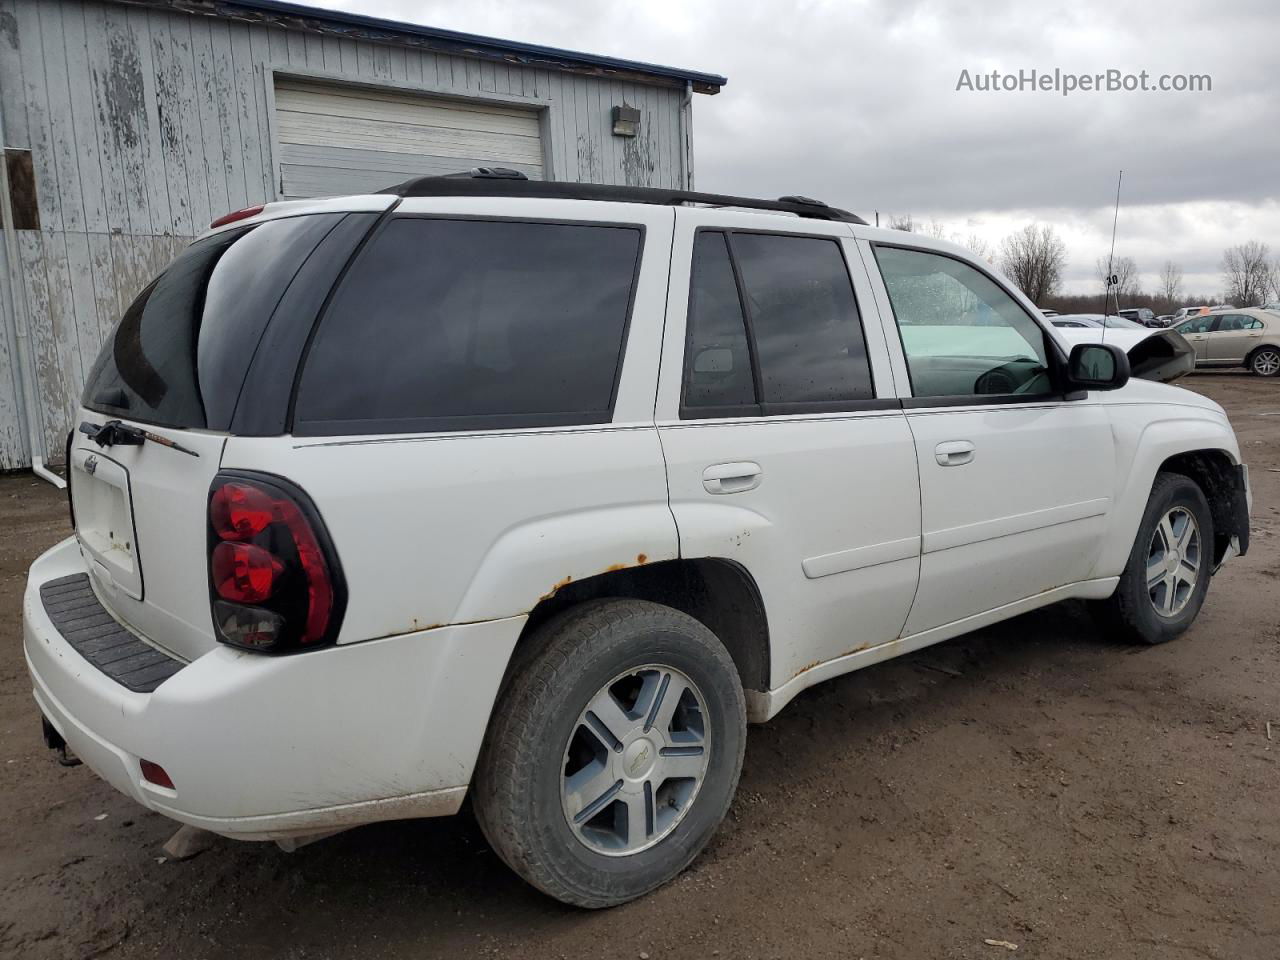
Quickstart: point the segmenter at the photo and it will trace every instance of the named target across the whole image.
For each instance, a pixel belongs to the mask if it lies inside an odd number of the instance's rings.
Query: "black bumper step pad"
[[[87,574],[75,574],[46,582],[39,588],[42,603],[55,628],[70,645],[91,664],[114,680],[132,691],[150,693],[186,664],[147,644],[125,628],[105,610],[93,590]]]

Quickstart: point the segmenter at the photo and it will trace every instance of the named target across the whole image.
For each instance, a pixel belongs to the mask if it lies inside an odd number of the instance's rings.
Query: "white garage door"
[[[280,192],[285,199],[373,192],[415,176],[452,173],[478,166],[502,166],[520,170],[533,179],[542,179],[542,149],[537,111],[523,108],[435,98],[393,91],[277,78],[275,86],[276,134],[281,179]]]

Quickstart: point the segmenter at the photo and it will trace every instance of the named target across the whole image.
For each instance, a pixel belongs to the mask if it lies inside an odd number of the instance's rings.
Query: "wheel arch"
[[[1237,540],[1238,552],[1242,554],[1248,549],[1248,507],[1246,502],[1242,514],[1240,501],[1244,494],[1239,478],[1240,467],[1226,450],[1218,449],[1201,449],[1176,454],[1165,459],[1158,468],[1157,474],[1165,472],[1186,476],[1199,486],[1209,504],[1214,526],[1214,565],[1221,563],[1233,539]]]
[[[1270,342],[1264,342],[1251,349],[1244,359],[1243,366],[1251,371],[1254,358],[1258,353],[1264,350],[1270,350],[1274,352],[1280,353],[1280,345]]]
[[[1248,547],[1248,505],[1238,445],[1225,419],[1185,410],[1181,415],[1153,421],[1120,417],[1114,425],[1121,453],[1118,462],[1121,474],[1108,532],[1092,575],[1096,577],[1119,576],[1124,570],[1157,475],[1163,471],[1183,473],[1201,485],[1214,510],[1215,526],[1220,526],[1225,538],[1220,546],[1215,533],[1215,564],[1220,562],[1233,534],[1240,537],[1241,552]]]
[[[712,557],[661,561],[607,572],[567,583],[541,599],[532,609],[518,639],[508,669],[508,675],[523,658],[533,654],[529,643],[541,626],[558,614],[588,601],[607,599],[640,599],[663,604],[693,617],[713,632],[725,646],[737,667],[744,690],[768,691],[770,678],[770,650],[768,625],[763,601],[755,580],[745,566],[728,559]]]

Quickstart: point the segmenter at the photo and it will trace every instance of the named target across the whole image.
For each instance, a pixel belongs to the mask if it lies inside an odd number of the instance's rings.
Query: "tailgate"
[[[72,442],[68,470],[78,543],[95,588],[104,606],[146,639],[186,660],[194,659],[214,647],[207,578],[207,501],[211,482],[217,471],[226,435],[208,431],[173,429],[121,421],[182,444],[191,455],[150,440],[138,445],[115,444],[101,447],[77,429]],[[100,424],[113,419],[81,408],[76,423]]]

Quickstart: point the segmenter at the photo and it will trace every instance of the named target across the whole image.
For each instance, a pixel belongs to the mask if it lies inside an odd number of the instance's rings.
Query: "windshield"
[[[301,264],[342,215],[313,215],[276,220],[216,234],[192,243],[136,297],[111,331],[86,379],[82,402],[85,407],[105,414],[159,425],[227,430],[250,361],[271,313]]]

